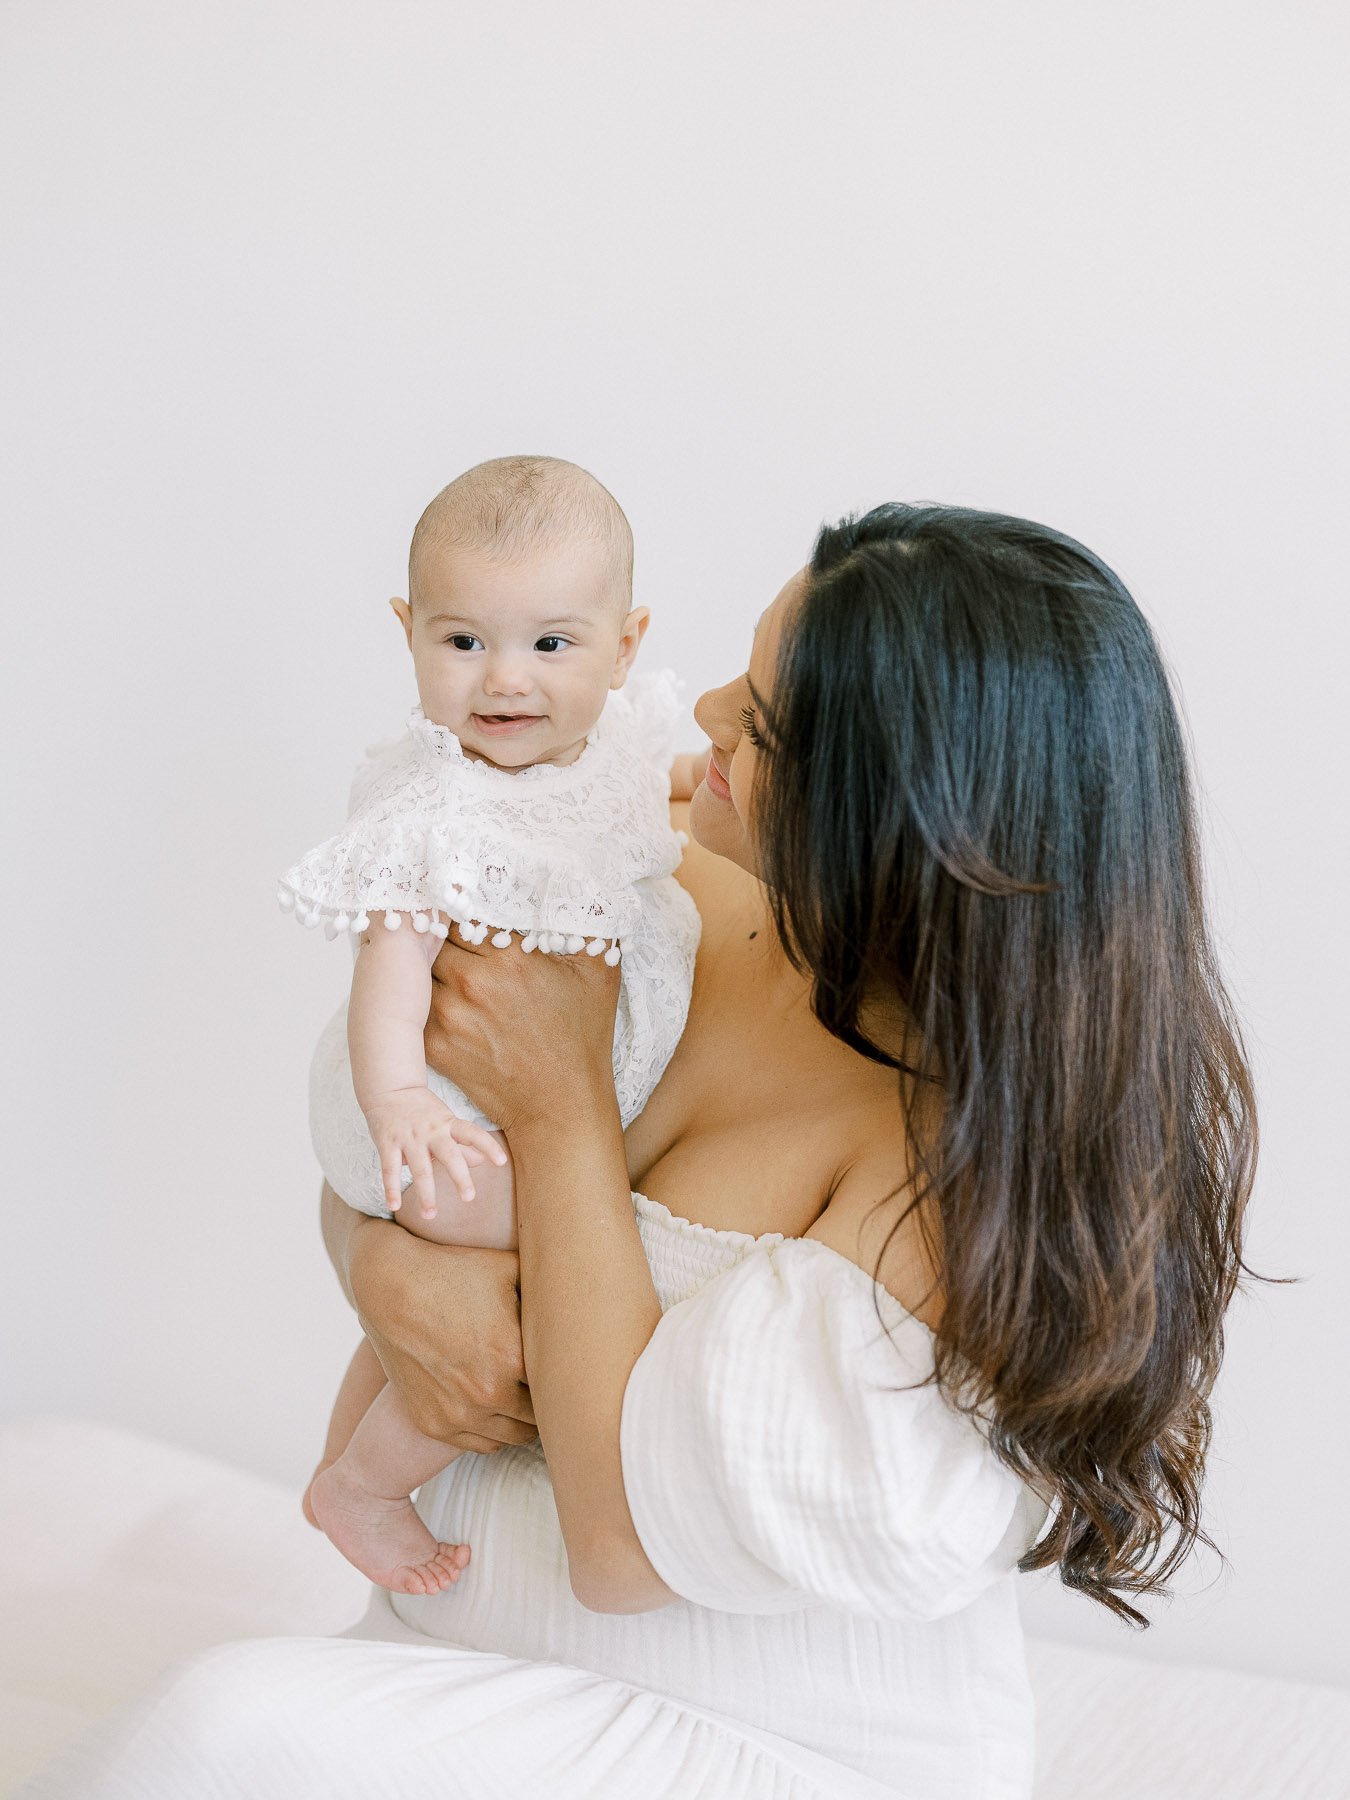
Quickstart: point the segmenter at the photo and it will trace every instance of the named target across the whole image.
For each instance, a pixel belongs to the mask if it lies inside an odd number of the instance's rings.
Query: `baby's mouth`
[[[524,728],[538,721],[541,716],[525,713],[504,712],[500,713],[474,713],[473,720],[480,728],[493,729],[505,729],[511,727]]]

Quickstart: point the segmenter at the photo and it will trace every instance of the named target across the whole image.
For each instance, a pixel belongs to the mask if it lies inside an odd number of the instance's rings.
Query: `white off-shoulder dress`
[[[634,1616],[590,1614],[573,1598],[548,1470],[537,1445],[460,1457],[421,1491],[417,1507],[439,1539],[470,1542],[474,1558],[456,1587],[431,1599],[375,1593],[368,1617],[343,1638],[251,1639],[187,1659],[22,1790],[29,1800],[767,1800],[1026,1800],[1031,1791],[1033,1720],[1013,1571],[1046,1519],[1045,1502],[996,1460],[980,1430],[920,1383],[932,1368],[932,1334],[857,1266],[818,1241],[707,1229],[635,1194],[636,1219],[664,1313],[629,1380],[621,1421],[622,1470],[634,1524],[651,1562],[681,1600]]]

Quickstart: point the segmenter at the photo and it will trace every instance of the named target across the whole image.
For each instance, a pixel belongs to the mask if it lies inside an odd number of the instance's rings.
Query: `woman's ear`
[[[388,603],[399,620],[405,634],[410,651],[412,647],[412,635],[413,619],[409,602],[405,599],[398,597],[391,597]]]
[[[629,611],[622,627],[616,657],[615,667],[609,684],[611,689],[618,689],[624,685],[650,620],[650,612],[645,606]]]

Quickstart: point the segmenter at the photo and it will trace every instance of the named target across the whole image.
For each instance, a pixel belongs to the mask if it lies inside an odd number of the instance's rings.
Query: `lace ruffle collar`
[[[420,704],[414,706],[407,716],[407,729],[420,753],[436,762],[452,764],[487,781],[495,779],[519,783],[536,784],[560,777],[571,778],[594,758],[592,753],[600,742],[609,735],[610,705],[609,700],[596,724],[587,735],[582,751],[571,764],[535,763],[516,769],[505,769],[466,755],[457,734],[450,728],[427,719]]]

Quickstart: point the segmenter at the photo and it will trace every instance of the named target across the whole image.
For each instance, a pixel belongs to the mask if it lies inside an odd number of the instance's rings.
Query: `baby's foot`
[[[318,1529],[323,1529],[313,1509],[312,1498],[313,1483],[324,1470],[331,1466],[331,1460],[322,1460],[317,1466],[309,1484],[302,1497],[302,1510],[305,1518],[313,1526]]]
[[[469,1546],[439,1543],[418,1516],[410,1499],[391,1499],[374,1495],[353,1480],[341,1460],[316,1471],[307,1494],[307,1512],[345,1557],[373,1582],[391,1591],[417,1595],[435,1594],[449,1587],[459,1578],[470,1557]]]

